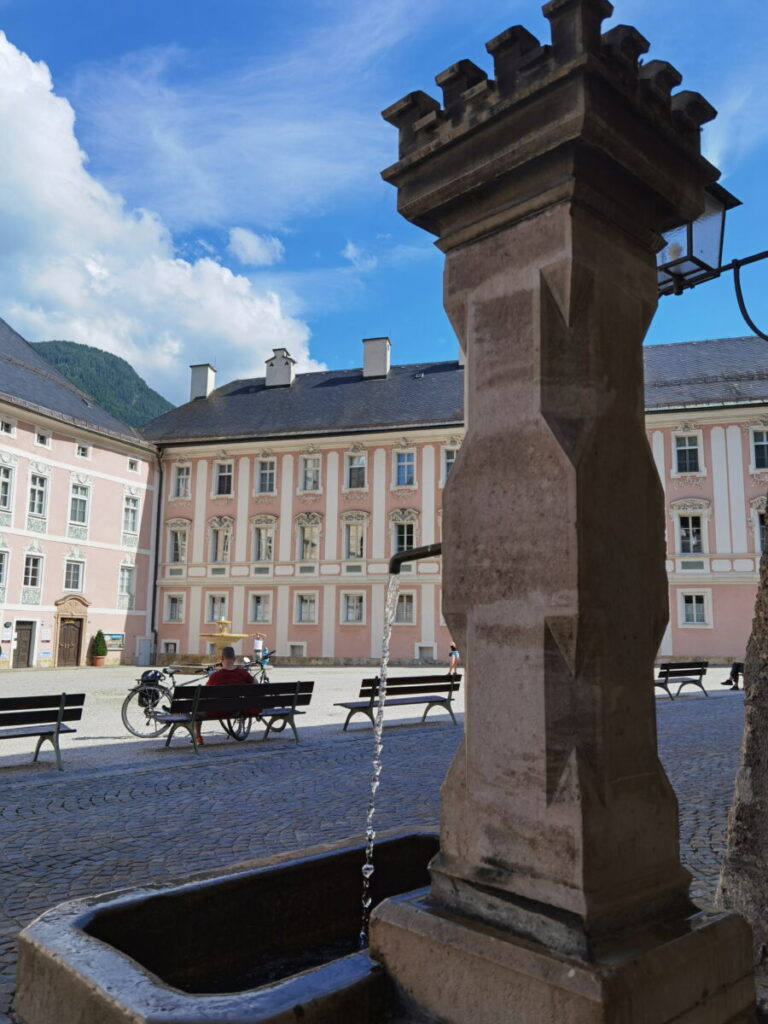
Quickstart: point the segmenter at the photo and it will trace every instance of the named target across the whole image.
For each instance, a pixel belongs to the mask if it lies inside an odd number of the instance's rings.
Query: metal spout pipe
[[[392,575],[399,575],[402,563],[441,555],[442,551],[442,546],[440,542],[428,545],[407,549],[392,556],[389,562],[389,573]]]

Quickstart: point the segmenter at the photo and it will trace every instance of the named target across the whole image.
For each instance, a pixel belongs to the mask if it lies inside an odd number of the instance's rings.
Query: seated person
[[[724,686],[730,686],[731,689],[735,690],[739,690],[739,676],[744,674],[744,663],[734,662],[731,667],[729,678],[720,684]]]
[[[239,685],[253,685],[254,679],[245,667],[235,665],[235,649],[229,646],[222,649],[222,660],[221,667],[212,673],[208,678],[206,684],[208,686]],[[201,732],[201,722],[198,721],[195,726],[195,742],[199,744],[203,743]],[[246,713],[254,716],[259,714],[260,709],[249,709]]]

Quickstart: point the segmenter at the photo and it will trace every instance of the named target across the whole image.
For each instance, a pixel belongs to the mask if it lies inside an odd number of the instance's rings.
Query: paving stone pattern
[[[63,774],[52,769],[50,754],[45,765],[30,765],[28,749],[8,759],[0,755],[0,1024],[17,1021],[12,1012],[16,933],[44,910],[68,899],[222,867],[250,859],[362,834],[370,773],[371,733],[367,727],[345,735],[332,711],[329,694],[312,724],[308,715],[298,747],[284,734],[263,744],[258,737],[236,745],[208,725],[210,741],[197,757],[185,739],[166,750],[161,741],[127,739],[104,726],[94,734],[65,741]],[[733,787],[743,715],[743,696],[731,692],[657,702],[661,755],[680,800],[683,859],[694,875],[693,896],[702,903],[712,899],[724,843],[725,821]],[[439,819],[439,786],[462,733],[438,715],[426,726],[396,720],[385,729],[385,773],[379,793],[377,827],[431,826]],[[96,695],[104,714],[118,715],[122,693]]]

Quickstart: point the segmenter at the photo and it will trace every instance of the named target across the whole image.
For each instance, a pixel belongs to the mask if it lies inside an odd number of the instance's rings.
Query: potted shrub
[[[107,652],[107,644],[103,632],[99,629],[93,640],[91,650],[91,664],[96,667],[100,667],[105,664]]]

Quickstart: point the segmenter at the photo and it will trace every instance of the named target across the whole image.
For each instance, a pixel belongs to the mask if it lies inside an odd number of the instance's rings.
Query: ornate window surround
[[[674,526],[675,536],[675,549],[674,554],[679,557],[684,554],[681,550],[681,529],[680,516],[697,516],[701,518],[702,532],[702,551],[694,554],[704,556],[710,552],[708,523],[712,516],[712,504],[708,499],[700,498],[683,498],[671,502],[669,508],[669,514]],[[687,552],[684,557],[690,557]]]
[[[689,478],[702,478],[707,477],[708,473],[704,457],[704,432],[702,426],[689,421],[683,421],[670,429],[671,460],[670,465],[670,477],[674,479]],[[696,435],[699,467],[698,471],[678,471],[676,438],[682,436],[689,436]]]

